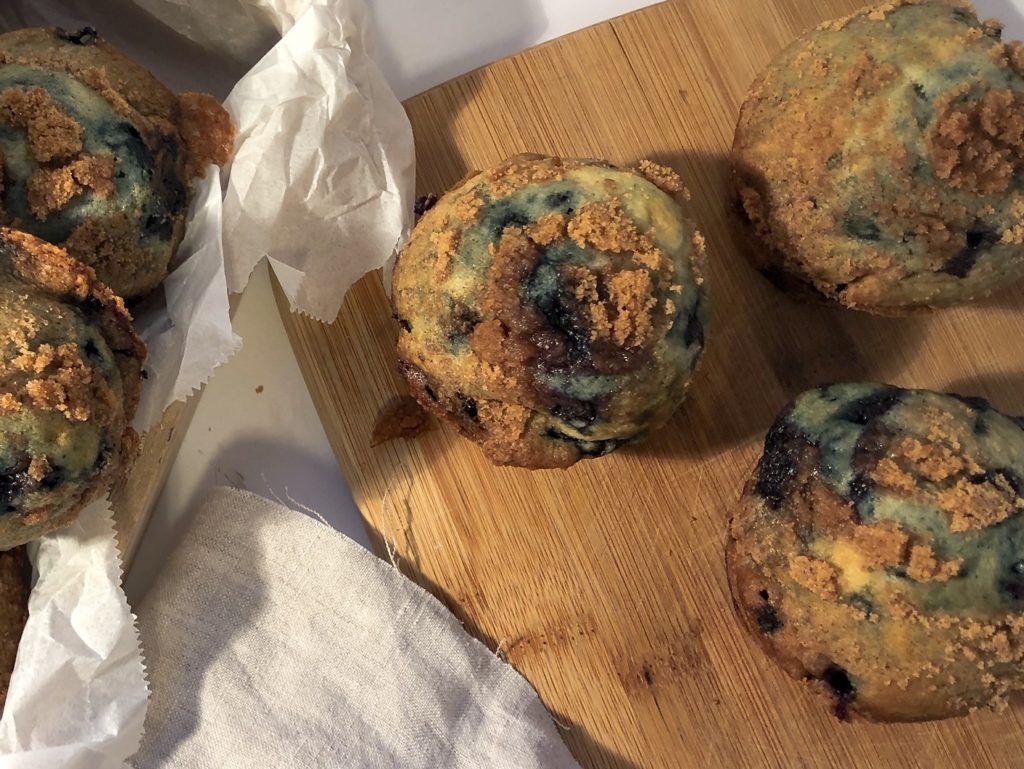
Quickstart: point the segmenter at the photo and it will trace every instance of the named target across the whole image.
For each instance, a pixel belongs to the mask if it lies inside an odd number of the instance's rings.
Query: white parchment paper
[[[222,97],[229,87],[224,75],[257,65],[235,85],[227,104],[240,129],[235,162],[224,174],[225,200],[217,173],[209,172],[193,202],[187,234],[164,290],[134,309],[137,328],[149,347],[148,378],[134,426],[142,432],[158,422],[167,406],[201,386],[240,345],[228,319],[227,290],[241,291],[254,265],[266,255],[279,267],[290,297],[299,309],[323,319],[334,319],[349,284],[387,260],[410,226],[413,165],[412,135],[403,111],[369,57],[362,0],[3,0],[0,4],[0,30],[34,25],[91,26],[178,90],[205,90]],[[34,561],[39,576],[0,728],[0,769],[118,768],[139,745],[148,697],[134,621],[119,585],[122,577],[106,503],[90,507],[74,527],[41,540]]]
[[[329,323],[336,317],[348,288],[368,271],[383,266],[410,230],[414,189],[414,156],[411,130],[406,115],[370,56],[365,5],[359,0],[313,0],[277,44],[232,91],[225,104],[239,126],[240,142],[227,182],[224,217],[228,286],[233,292],[242,289],[260,258],[268,257],[294,309]],[[295,2],[266,0],[287,15]]]
[[[83,511],[74,525],[29,546],[38,577],[29,600],[30,618],[22,638],[0,726],[0,766],[4,769],[113,769],[139,749],[148,696],[137,628],[121,587],[121,564],[117,554],[109,503],[98,501]]]
[[[241,346],[241,340],[231,329],[222,239],[222,197],[217,168],[211,167],[197,190],[189,215],[186,232],[176,258],[177,265],[164,282],[162,297],[159,291],[147,307],[136,313],[136,329],[147,344],[149,355],[145,369],[148,374],[133,425],[141,434],[159,422],[167,406],[176,401],[183,400],[210,378],[216,368],[227,360]]]

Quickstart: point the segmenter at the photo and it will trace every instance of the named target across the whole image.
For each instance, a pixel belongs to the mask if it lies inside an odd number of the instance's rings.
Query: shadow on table
[[[270,27],[251,53],[251,62],[240,61],[225,51],[205,48],[166,24],[150,13],[136,0],[105,0],[101,3],[94,0],[5,0],[0,6],[0,32],[25,27],[58,25],[71,31],[88,25],[96,28],[103,37],[132,58],[142,62],[163,82],[176,91],[200,90],[212,93],[219,99],[225,98],[235,83],[278,37]]]
[[[931,320],[930,316],[883,317],[850,310],[831,303],[796,299],[773,286],[753,265],[749,255],[762,248],[737,210],[732,189],[730,160],[726,154],[683,150],[652,154],[651,159],[679,170],[693,195],[685,210],[708,239],[707,286],[712,312],[704,354],[684,402],[665,428],[653,434],[649,440],[622,450],[653,458],[685,457],[704,460],[765,433],[784,404],[803,391],[827,383],[847,381],[882,381],[899,383],[925,338]]]
[[[582,726],[561,713],[553,716],[559,734],[569,747],[572,754],[584,769],[640,769],[639,765],[603,745],[589,732]]]
[[[965,377],[951,381],[942,389],[962,395],[981,397],[989,401],[994,408],[1010,416],[1024,417],[1024,369],[983,376]]]
[[[573,755],[584,769],[639,769],[638,765],[604,745],[584,727],[564,713],[551,713],[558,733],[566,743]],[[413,561],[392,555],[392,564],[408,578],[433,595],[458,619],[468,633],[484,643],[491,652],[497,654],[507,663],[517,667],[499,651],[500,641],[486,632],[476,620],[453,595],[428,577],[418,567],[416,553],[411,554]],[[374,549],[380,554],[392,552],[381,533],[371,529],[370,534],[374,542]]]
[[[442,5],[414,0],[391,0],[375,4],[382,13],[375,23],[378,53],[376,57],[389,81],[404,99],[505,56],[516,53],[535,42],[544,28],[547,18],[541,0],[475,0],[456,4]],[[418,49],[416,42],[431,39],[431,54],[418,60],[409,53]],[[402,25],[388,25],[386,17],[403,17]],[[456,24],[442,8],[456,13],[459,19]],[[470,42],[466,41],[467,34],[473,38]],[[406,35],[415,35],[415,41]]]
[[[175,519],[165,512],[164,503],[159,503],[152,515],[125,584],[130,603],[134,604],[142,598],[156,577],[168,555],[184,538],[197,510],[213,487],[224,486],[246,490],[275,501],[300,512],[322,518],[335,529],[366,547],[370,544],[365,525],[335,464],[328,466],[319,458],[285,443],[278,443],[263,437],[247,438],[243,436],[230,443],[218,454],[210,458],[204,475],[190,498],[181,505],[176,501],[173,506],[182,510],[182,517]],[[325,485],[323,478],[336,475],[338,483]],[[254,472],[247,468],[261,468]]]

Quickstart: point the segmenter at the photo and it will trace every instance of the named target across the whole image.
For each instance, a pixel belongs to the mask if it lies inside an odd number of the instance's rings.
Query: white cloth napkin
[[[468,635],[442,604],[391,567],[324,524],[252,494],[216,488],[138,609],[140,631],[153,691],[142,748],[133,761],[136,769],[207,769],[316,767],[430,769],[578,769],[535,692],[517,672]]]

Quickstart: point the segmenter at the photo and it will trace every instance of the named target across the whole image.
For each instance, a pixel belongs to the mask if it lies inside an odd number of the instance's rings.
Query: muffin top
[[[35,28],[0,35],[0,160],[2,164],[0,220],[62,246],[73,256],[92,266],[119,297],[138,298],[159,284],[182,237],[192,181],[211,163],[227,162],[233,141],[233,128],[224,110],[209,96],[198,94],[175,95],[142,66],[134,63],[88,30],[72,35],[53,29]]]
[[[882,720],[914,720],[955,715],[985,705],[1003,706],[1007,694],[1024,688],[1024,448],[1024,419],[1004,416],[983,400],[860,382],[824,387],[805,393],[781,414],[766,438],[764,454],[731,527],[730,564],[736,598],[753,633],[792,673],[829,682],[841,706]]]
[[[960,303],[985,294],[1024,273],[1024,104],[1024,55],[1018,43],[1003,44],[998,22],[980,22],[967,5],[905,0],[877,6],[821,26],[780,53],[753,85],[740,117],[732,153],[743,208],[771,250],[759,256],[762,269],[783,281],[796,282],[849,306],[889,313]]]
[[[96,280],[92,270],[67,256],[66,252],[29,235],[0,227],[0,326],[3,345],[0,365],[0,550],[22,544],[71,521],[81,507],[98,495],[123,467],[125,456],[134,446],[134,435],[129,425],[139,398],[145,347],[132,331],[131,320],[121,300]]]
[[[662,423],[678,404],[704,344],[707,306],[702,286],[703,240],[672,196],[685,193],[674,171],[646,162],[637,170],[618,169],[602,162],[520,155],[460,183],[423,216],[398,260],[393,279],[393,300],[401,328],[398,347],[402,370],[420,404],[454,423],[461,432],[480,443],[488,457],[497,463],[541,467],[565,466],[584,456],[600,455]]]

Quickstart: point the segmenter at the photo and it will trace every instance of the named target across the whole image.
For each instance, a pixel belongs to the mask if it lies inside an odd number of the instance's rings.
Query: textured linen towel
[[[535,692],[521,676],[469,635],[439,601],[352,541],[319,522],[257,496],[228,489],[215,489],[137,611],[152,692],[143,745],[132,764],[139,769],[207,769],[315,767],[429,769],[578,769]]]

